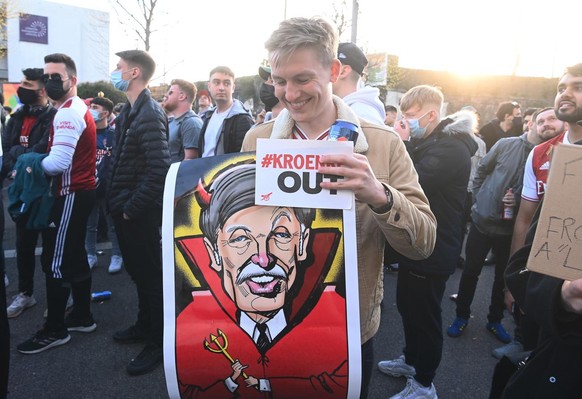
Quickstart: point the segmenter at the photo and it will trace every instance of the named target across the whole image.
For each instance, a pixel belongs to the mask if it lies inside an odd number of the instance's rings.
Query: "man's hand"
[[[233,374],[231,376],[232,381],[236,381],[242,373],[243,370],[249,366],[247,365],[242,365],[238,359],[236,359],[234,363],[233,362],[231,366],[233,370]]]
[[[516,201],[515,194],[512,192],[506,192],[506,193],[502,199],[502,203],[503,202],[505,206],[509,206],[512,207],[516,206]]]
[[[404,119],[401,119],[394,124],[394,129],[399,135],[403,141],[408,141],[410,137],[410,128],[408,124],[408,121]]]
[[[573,313],[582,314],[582,279],[571,281],[564,281],[561,291],[562,302],[566,310]]]
[[[253,387],[258,388],[259,381],[257,378],[250,376],[246,379],[245,380],[246,385],[247,383],[247,387]]]
[[[319,173],[336,175],[344,177],[336,182],[321,181],[321,187],[326,189],[349,190],[353,191],[358,200],[369,205],[374,208],[379,208],[387,204],[387,199],[384,187],[376,178],[373,172],[366,156],[354,153],[355,154],[343,154],[323,155],[320,160],[322,164],[318,171]]]

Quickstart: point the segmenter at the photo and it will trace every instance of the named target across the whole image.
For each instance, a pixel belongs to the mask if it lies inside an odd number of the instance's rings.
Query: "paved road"
[[[106,249],[93,273],[93,291],[110,290],[113,294],[111,300],[93,305],[93,313],[99,328],[92,334],[72,333],[72,339],[67,345],[36,355],[22,355],[15,350],[16,345],[29,337],[42,326],[46,303],[43,276],[39,266],[35,277],[35,294],[38,304],[10,321],[11,337],[11,362],[9,387],[11,399],[43,398],[47,399],[76,398],[96,399],[109,398],[167,398],[164,374],[162,366],[146,376],[130,377],[125,373],[126,363],[142,349],[139,345],[119,345],[110,338],[113,332],[134,322],[137,300],[133,284],[125,271],[113,277],[106,272],[110,253]],[[495,360],[490,353],[499,344],[484,328],[493,268],[485,267],[476,295],[473,311],[475,315],[464,335],[457,339],[445,338],[443,357],[435,382],[440,398],[474,399],[487,398]],[[385,296],[381,328],[375,343],[376,361],[399,356],[403,345],[401,322],[395,306],[395,291],[396,275],[388,272],[385,277]],[[400,391],[405,384],[404,378],[394,379],[374,371],[369,399],[386,398]],[[454,318],[454,306],[447,296],[456,290],[461,271],[457,271],[449,281],[443,302],[443,318],[446,324]],[[7,258],[7,272],[11,282],[7,290],[9,298],[17,292],[15,258]],[[5,248],[9,250],[14,247],[14,233],[11,221],[7,220]],[[512,329],[513,323],[506,320],[505,325]]]

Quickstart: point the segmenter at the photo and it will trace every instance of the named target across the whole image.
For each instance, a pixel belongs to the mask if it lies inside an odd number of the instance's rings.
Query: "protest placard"
[[[355,209],[323,209],[315,205],[301,207],[292,202],[269,206],[255,205],[255,181],[259,159],[252,152],[204,158],[173,164],[168,173],[164,197],[163,243],[164,271],[164,362],[167,387],[170,398],[256,398],[291,399],[350,398],[359,396],[361,376],[361,347],[359,325],[358,287]]]
[[[526,268],[533,271],[567,280],[573,280],[582,278],[582,207],[579,203],[582,199],[582,146],[561,144],[553,148],[550,171],[548,177],[547,186],[535,236]]]

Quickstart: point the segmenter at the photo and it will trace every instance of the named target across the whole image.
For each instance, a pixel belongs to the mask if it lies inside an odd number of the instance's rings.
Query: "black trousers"
[[[157,211],[152,211],[139,218],[128,220],[123,219],[122,215],[112,215],[125,267],[136,286],[139,306],[136,326],[148,334],[148,341],[161,346],[163,342],[163,294],[161,248],[160,240],[161,212]]]
[[[491,297],[488,316],[487,317],[489,322],[499,322],[502,320],[505,307],[504,300],[504,272],[508,261],[511,242],[511,236],[489,236],[482,233],[472,224],[468,235],[465,249],[466,257],[465,264],[459,285],[457,301],[456,300],[457,308],[456,313],[458,317],[469,319],[471,313],[470,308],[475,292],[478,280],[484,264],[485,259],[490,249],[494,249],[496,258],[495,269],[495,275],[491,293]]]
[[[4,216],[4,208],[2,194],[0,191],[0,208],[3,212],[0,212],[0,277],[2,280],[0,283],[0,399],[5,397],[6,399],[9,373],[10,355],[10,334],[6,308],[6,291],[4,283],[5,267],[5,263],[3,243],[5,223]],[[2,167],[2,156],[0,156],[0,170]],[[3,181],[0,178],[0,188]]]
[[[441,302],[449,275],[425,275],[411,271],[405,262],[401,262],[398,274],[397,287],[397,308],[402,318],[405,340],[404,352],[406,363],[415,367],[416,371],[415,379],[424,386],[430,386],[434,378],[441,360],[443,343]]]
[[[16,223],[16,259],[18,274],[18,291],[32,297],[34,285],[34,278],[36,263],[35,249],[38,242],[38,238],[40,234],[40,230],[33,230],[25,228],[26,222],[25,220]]]
[[[95,193],[93,189],[88,191],[78,191],[55,199],[50,219],[50,226],[42,231],[43,249],[41,256],[41,263],[46,279],[47,304],[48,312],[46,327],[49,331],[62,331],[66,330],[64,319],[66,304],[69,295],[72,289],[74,306],[73,313],[75,317],[82,318],[90,317],[91,274],[84,245],[88,216],[95,203]]]

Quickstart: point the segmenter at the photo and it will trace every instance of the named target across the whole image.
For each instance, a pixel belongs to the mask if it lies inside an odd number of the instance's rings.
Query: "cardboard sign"
[[[305,399],[344,399],[357,397],[360,391],[361,369],[355,206],[348,210],[319,209],[313,206],[300,208],[293,205],[267,206],[255,205],[255,181],[257,169],[254,152],[202,158],[173,164],[166,177],[163,228],[164,300],[164,361],[167,387],[170,398]]]
[[[582,146],[559,144],[553,151],[547,187],[537,228],[527,266],[529,270],[567,280],[573,280],[582,278],[582,207],[580,203],[582,196]]]
[[[297,207],[310,207],[330,209],[351,209],[353,201],[353,192],[345,190],[334,190],[322,189],[319,184],[323,181],[337,181],[343,177],[318,173],[321,155],[330,154],[351,154],[353,150],[353,143],[349,142],[329,141],[258,139],[257,144],[256,204],[268,206],[283,206],[292,204]]]

